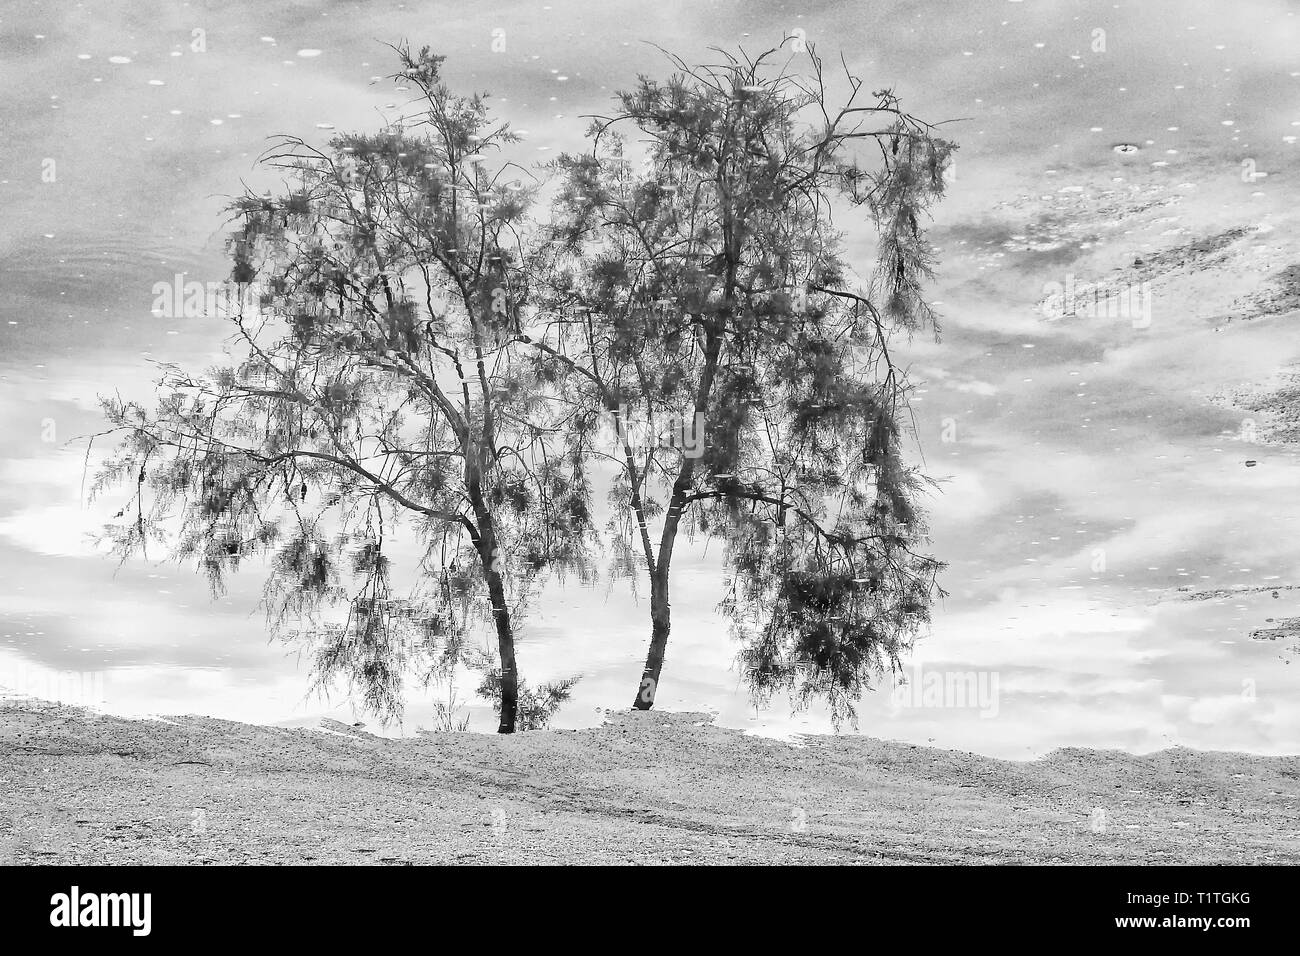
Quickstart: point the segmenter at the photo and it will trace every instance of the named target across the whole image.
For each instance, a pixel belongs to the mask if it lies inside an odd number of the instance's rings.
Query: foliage
[[[248,193],[232,202],[232,279],[261,291],[259,311],[232,315],[226,363],[198,376],[165,366],[156,408],[105,398],[103,410],[122,440],[95,489],[134,484],[131,500],[105,534],[122,557],[161,545],[204,570],[216,593],[248,557],[265,561],[267,618],[309,646],[318,687],[344,680],[382,720],[400,716],[406,674],[437,681],[473,658],[506,730],[544,726],[572,690],[573,679],[531,689],[518,679],[514,634],[530,597],[549,574],[594,579],[592,464],[613,461],[610,567],[620,576],[648,573],[654,629],[645,675],[657,684],[669,625],[669,569],[679,533],[723,538],[729,580],[720,606],[731,618],[747,680],[760,701],[784,690],[800,705],[824,697],[839,722],[878,673],[897,666],[937,596],[938,562],[924,553],[923,475],[904,460],[908,382],[889,354],[892,339],[938,325],[922,295],[934,258],[921,226],[955,148],[883,90],[861,104],[862,82],[846,70],[846,101],[836,107],[813,48],[804,77],[774,63],[779,50],[695,68],[677,59],[667,82],[644,77],[589,129],[590,151],[557,159],[551,220],[541,236],[528,214],[537,191],[492,157],[517,137],[491,117],[484,97],[454,95],[441,78],[442,56],[400,49],[397,82],[419,92],[420,112],[375,132],[337,135],[325,151],[283,136],[263,159],[289,181],[280,195]],[[860,217],[878,236],[873,269],[859,278],[834,220],[838,208]],[[465,654],[472,626],[496,634],[492,659]],[[417,566],[396,567],[394,541],[404,534],[421,542]]]
[[[820,59],[809,49],[810,81],[771,66],[776,50],[754,58],[725,54],[722,65],[693,68],[674,58],[678,71],[666,83],[647,78],[618,98],[619,112],[592,123],[590,153],[559,157],[551,284],[536,291],[546,321],[542,338],[566,371],[591,452],[617,461],[614,572],[629,575],[644,567],[650,580],[655,631],[644,677],[657,685],[669,619],[668,571],[679,530],[726,539],[731,585],[721,606],[733,619],[748,680],[760,699],[783,687],[801,702],[824,695],[837,720],[853,717],[852,704],[875,672],[896,665],[936,595],[938,562],[917,552],[925,532],[917,495],[925,482],[903,459],[901,441],[908,385],[888,354],[890,337],[937,325],[921,291],[934,258],[919,224],[927,206],[943,194],[943,173],[955,147],[902,109],[891,91],[876,92],[871,105],[856,105],[862,83],[849,73],[846,105],[832,109]],[[875,268],[866,288],[857,289],[831,214],[836,202],[866,212],[879,237]],[[618,125],[630,124],[643,139],[645,162],[633,161]],[[597,409],[612,417],[617,440],[601,446]],[[629,440],[631,421],[644,422],[653,440],[640,446]],[[860,142],[877,148],[879,163],[869,166],[851,150]],[[702,426],[702,444],[685,440]]]
[[[324,153],[291,136],[280,139],[264,160],[293,181],[284,195],[244,195],[231,205],[233,278],[262,290],[258,313],[233,315],[228,363],[197,377],[166,367],[156,410],[115,398],[103,400],[105,415],[125,438],[96,485],[99,491],[137,476],[133,520],[107,528],[108,537],[123,557],[171,535],[173,556],[196,561],[219,593],[226,574],[255,554],[267,558],[266,607],[274,627],[298,619],[321,687],[343,677],[384,720],[401,715],[403,675],[413,669],[433,678],[456,665],[468,624],[487,623],[497,634],[507,706],[501,729],[513,726],[515,672],[512,623],[540,575],[556,569],[589,575],[589,485],[581,452],[559,429],[551,392],[512,336],[533,279],[521,238],[531,193],[501,167],[490,173],[486,156],[515,138],[506,125],[492,125],[483,97],[453,95],[439,77],[441,59],[425,49],[415,56],[403,48],[398,80],[421,90],[424,112],[376,133],[337,135]],[[414,531],[422,545],[417,582],[409,597],[394,593],[390,544],[400,524]],[[341,622],[323,613],[338,606],[347,612]]]
[[[534,690],[524,682],[520,683],[519,694],[518,729],[522,731],[547,729],[551,720],[562,705],[570,699],[573,687],[578,683],[579,677],[570,677],[558,681],[543,683]],[[499,702],[501,673],[498,667],[486,671],[477,692],[480,697]]]

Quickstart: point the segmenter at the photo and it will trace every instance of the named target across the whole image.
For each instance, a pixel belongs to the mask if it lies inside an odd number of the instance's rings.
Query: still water
[[[254,166],[270,135],[287,131],[324,142],[334,129],[374,129],[400,107],[385,43],[407,39],[447,54],[452,83],[489,90],[497,113],[525,131],[524,162],[579,148],[585,119],[640,72],[667,72],[651,41],[699,61],[713,44],[761,49],[798,29],[833,62],[841,52],[872,89],[890,84],[919,116],[956,121],[945,133],[962,144],[950,197],[931,225],[942,255],[934,295],[945,323],[941,343],[916,340],[905,352],[920,390],[916,436],[930,473],[946,481],[930,506],[935,552],[951,565],[942,583],[951,593],[910,663],[911,691],[874,693],[860,707],[860,733],[1020,758],[1071,745],[1144,751],[1175,744],[1286,754],[1300,750],[1300,670],[1293,643],[1250,640],[1251,631],[1300,614],[1300,465],[1293,447],[1252,442],[1265,418],[1208,401],[1220,390],[1266,381],[1300,360],[1294,301],[1274,298],[1279,315],[1247,319],[1278,273],[1296,263],[1294,161],[1300,114],[1297,18],[1285,3],[1087,2],[880,2],[861,8],[715,2],[509,3],[480,14],[470,5],[428,2],[183,4],[137,0],[120,4],[23,3],[0,11],[0,569],[0,682],[23,691],[83,699],[120,714],[200,713],[244,721],[310,723],[323,714],[359,721],[345,700],[306,698],[306,663],[266,636],[254,566],[215,602],[193,569],[137,560],[118,569],[85,539],[118,504],[85,501],[85,436],[100,430],[97,394],[147,398],[158,361],[201,367],[219,356],[224,330],[212,319],[151,316],[155,282],[223,280],[221,206],[262,175]],[[584,675],[557,726],[589,726],[633,699],[648,636],[647,611],[620,581],[547,590],[522,634],[520,668],[531,683],[580,672]],[[675,569],[674,630],[658,706],[713,713],[720,723],[782,737],[830,729],[824,714],[752,709],[740,684],[726,621],[713,611],[720,591],[719,545],[685,550]],[[1036,307],[1048,289],[1115,276],[1138,285],[1150,312],[1047,320]],[[413,689],[402,733],[430,722],[432,693]],[[467,675],[458,688],[477,730],[495,726]],[[965,696],[923,694],[931,674],[972,689]],[[871,253],[860,228],[846,222],[850,248]],[[1206,239],[1237,236],[1208,254]]]

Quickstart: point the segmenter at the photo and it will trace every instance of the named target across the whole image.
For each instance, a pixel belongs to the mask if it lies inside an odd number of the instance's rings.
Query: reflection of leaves
[[[519,681],[517,729],[521,731],[546,729],[556,712],[571,697],[572,689],[580,680],[579,675],[542,684],[534,690],[523,681]],[[486,672],[476,692],[479,696],[493,701],[496,713],[500,713],[501,674],[499,667],[493,665]]]
[[[343,681],[385,720],[399,716],[403,675],[442,676],[457,665],[467,630],[494,621],[478,542],[489,532],[497,547],[511,619],[517,621],[544,575],[593,577],[589,449],[562,427],[573,406],[553,409],[547,399],[566,390],[564,371],[505,340],[531,304],[534,276],[547,262],[514,225],[532,201],[532,189],[496,186],[487,159],[516,136],[489,116],[484,96],[459,96],[442,84],[438,55],[402,48],[400,82],[422,87],[428,110],[427,123],[337,136],[322,150],[292,136],[278,138],[265,161],[290,181],[281,194],[239,196],[229,207],[234,226],[227,248],[238,280],[259,277],[257,316],[232,315],[231,362],[197,375],[166,366],[154,410],[115,398],[104,401],[105,415],[124,440],[94,483],[91,496],[124,484],[134,493],[102,536],[124,561],[158,539],[206,572],[216,595],[250,555],[266,558],[264,604],[271,627],[309,647],[318,691]],[[412,590],[395,597],[383,539],[403,534],[417,538],[419,559],[404,569]]]
[[[323,542],[304,536],[298,536],[289,540],[274,557],[274,566],[279,573],[292,581],[296,588],[308,595],[324,596],[336,574],[330,550]]]
[[[896,532],[888,514],[864,503],[842,514],[835,539],[826,539],[802,522],[789,523],[780,533],[754,516],[732,525],[736,532],[726,555],[733,577],[720,609],[733,619],[733,634],[743,642],[738,659],[755,699],[768,702],[775,693],[789,693],[797,706],[806,706],[815,698],[826,699],[835,723],[856,721],[854,703],[878,676],[897,670],[916,633],[929,619],[929,607],[936,594],[943,595],[934,582],[940,563],[910,551],[917,534]]]
[[[675,425],[703,413],[703,453],[688,464],[679,449],[654,448],[625,462],[620,448],[611,456],[622,466],[610,486],[611,571],[635,579],[656,562],[679,528],[725,539],[732,579],[723,607],[741,638],[757,697],[785,689],[803,700],[826,696],[837,719],[852,714],[851,703],[878,670],[894,666],[934,598],[936,562],[914,553],[925,540],[917,499],[924,482],[903,460],[899,422],[906,413],[906,381],[888,355],[890,336],[934,324],[921,290],[932,256],[920,226],[926,208],[944,192],[943,172],[955,147],[901,109],[892,92],[876,92],[876,109],[894,117],[881,132],[869,132],[857,104],[835,107],[821,87],[807,87],[749,56],[693,69],[676,60],[677,73],[664,83],[647,77],[619,97],[618,118],[592,124],[599,137],[592,152],[556,161],[561,180],[557,233],[574,265],[553,288],[555,313],[578,310],[596,318],[562,341],[563,352],[599,383],[605,408],[621,407],[625,422],[651,422],[650,432],[679,438]],[[880,234],[874,285],[855,292],[828,209],[836,192],[869,213]],[[647,162],[638,169],[624,157],[617,123],[633,125],[651,145]],[[859,167],[857,140],[875,136],[882,149],[878,167]],[[673,523],[647,542],[640,525],[667,514]],[[807,112],[820,112],[827,124],[805,122]]]

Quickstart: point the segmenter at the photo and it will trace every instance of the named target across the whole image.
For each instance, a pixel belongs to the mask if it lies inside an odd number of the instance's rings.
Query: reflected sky
[[[946,133],[961,144],[949,198],[934,215],[942,341],[915,341],[903,351],[920,386],[916,408],[918,450],[943,487],[930,503],[935,553],[951,563],[943,582],[950,593],[910,664],[914,691],[929,673],[996,676],[996,706],[935,706],[884,689],[862,701],[861,733],[1020,758],[1066,744],[1145,751],[1172,744],[1290,754],[1300,749],[1300,670],[1293,642],[1251,640],[1252,631],[1300,614],[1300,467],[1294,446],[1267,444],[1268,415],[1211,401],[1228,390],[1271,383],[1300,361],[1296,282],[1278,278],[1297,263],[1295,142],[1300,130],[1300,18],[1286,2],[1000,0],[854,3],[634,2],[475,4],[424,3],[11,3],[0,19],[0,469],[0,683],[35,692],[59,686],[59,674],[93,674],[83,692],[117,713],[198,713],[259,722],[313,722],[321,713],[355,720],[347,702],[306,697],[306,667],[291,647],[267,641],[253,566],[216,602],[193,569],[139,560],[119,568],[87,545],[84,535],[119,505],[84,501],[85,436],[100,430],[97,394],[149,398],[157,361],[202,367],[221,355],[220,322],[151,316],[153,284],[180,273],[203,282],[225,279],[220,210],[230,196],[265,179],[254,163],[273,133],[292,132],[324,142],[334,129],[373,129],[398,113],[403,95],[373,80],[393,67],[386,43],[407,39],[445,53],[453,85],[490,90],[497,114],[529,133],[516,159],[531,163],[580,146],[585,114],[603,111],[613,90],[666,69],[656,43],[699,62],[715,44],[758,50],[800,30],[832,63],[841,53],[870,89],[892,86],[921,118],[955,120]],[[521,634],[520,667],[530,682],[583,672],[558,726],[587,726],[632,700],[648,636],[647,610],[622,581],[547,591]],[[674,573],[674,627],[659,706],[716,713],[719,722],[779,736],[830,729],[820,710],[792,716],[781,701],[757,714],[741,689],[726,621],[712,610],[720,594],[719,543],[680,550]],[[1042,306],[1052,285],[1145,295],[1150,313],[1050,316]],[[413,688],[404,731],[429,721],[431,693]],[[495,724],[467,677],[459,689],[479,730]],[[849,249],[870,256],[870,234],[846,221]]]

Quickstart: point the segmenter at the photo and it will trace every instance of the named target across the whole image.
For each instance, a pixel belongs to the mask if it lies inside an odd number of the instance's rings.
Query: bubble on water
[[[311,58],[319,56],[323,52],[319,49],[311,48],[305,48],[297,51],[297,56],[301,58]]]
[[[1094,133],[1098,133],[1103,132],[1103,127],[1091,127],[1090,132]]]
[[[210,125],[222,125],[225,121],[217,117],[209,120]]]
[[[258,39],[263,42],[272,43],[276,42],[274,38],[269,36],[263,36]]]
[[[335,128],[334,124],[326,123],[315,123],[317,129],[330,130]]]
[[[91,54],[87,54],[83,53],[77,55],[77,59],[82,60],[88,60],[92,58]]]
[[[155,86],[161,86],[165,85],[164,81],[155,79],[153,79],[148,81],[148,85]]]
[[[1222,120],[1220,125],[1228,126],[1232,126],[1236,123],[1232,120]]]
[[[109,62],[115,64],[128,64],[132,62],[129,57],[121,56],[113,56],[109,58]]]

